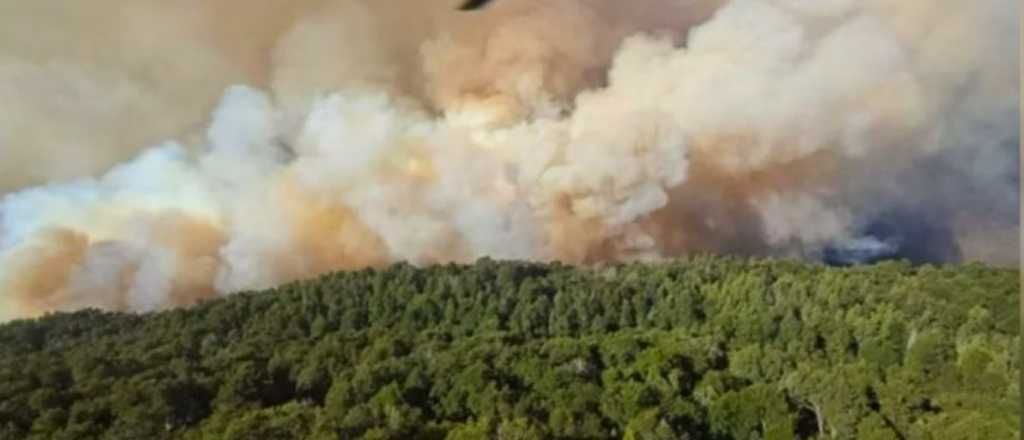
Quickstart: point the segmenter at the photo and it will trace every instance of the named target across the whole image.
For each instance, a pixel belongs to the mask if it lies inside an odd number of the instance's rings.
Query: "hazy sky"
[[[264,287],[330,270],[405,261],[421,264],[491,257],[583,263],[669,257],[704,252],[840,261],[899,256],[922,262],[984,261],[1008,266],[1019,262],[1019,27],[1017,2],[942,0],[657,0],[633,3],[610,0],[500,0],[479,13],[457,12],[458,2],[307,0],[290,2],[107,0],[85,2],[0,0],[0,192],[0,307],[7,318],[86,306],[139,310],[160,309],[242,289]]]

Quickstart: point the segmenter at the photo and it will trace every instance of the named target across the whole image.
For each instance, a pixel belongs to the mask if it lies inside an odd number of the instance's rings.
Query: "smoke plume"
[[[417,264],[495,258],[588,263],[662,258],[703,252],[792,257],[845,264],[895,256],[922,262],[984,261],[1007,266],[1019,262],[1019,28],[1017,2],[940,0],[655,0],[631,3],[611,0],[500,0],[480,13],[456,13],[454,1],[302,0],[257,7],[240,0],[162,2],[99,0],[76,6],[54,0],[0,3],[0,190],[8,191],[0,203],[0,320],[85,307],[147,311],[185,305],[240,290],[262,288],[328,271],[407,261]]]

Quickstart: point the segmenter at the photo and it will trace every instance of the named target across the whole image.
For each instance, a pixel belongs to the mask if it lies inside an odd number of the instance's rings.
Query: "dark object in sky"
[[[480,9],[490,3],[493,0],[468,0],[458,9],[464,11]]]

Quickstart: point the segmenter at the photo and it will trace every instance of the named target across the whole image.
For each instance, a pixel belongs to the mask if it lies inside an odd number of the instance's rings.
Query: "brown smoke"
[[[919,261],[981,260],[1005,265],[1018,262],[1019,149],[1018,7],[1014,1],[884,0],[661,0],[634,2],[607,0],[499,0],[480,13],[457,13],[453,1],[302,0],[290,2],[99,0],[80,5],[43,0],[0,3],[0,189],[9,190],[0,207],[0,320],[89,306],[121,310],[159,310],[245,289],[262,288],[328,271],[409,261],[415,264],[494,258],[595,262],[672,257],[701,251],[844,261],[852,257],[902,256]]]
[[[268,81],[269,51],[298,17],[323,1],[311,0],[261,3],[260,8],[241,0],[130,1],[100,0],[85,3],[54,0],[0,2],[0,112],[4,117],[0,130],[0,191],[29,185],[92,175],[131,157],[143,147],[201,126],[224,88],[237,82],[263,85]]]

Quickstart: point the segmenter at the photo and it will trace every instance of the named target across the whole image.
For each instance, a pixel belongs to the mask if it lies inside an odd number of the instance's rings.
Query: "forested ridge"
[[[980,266],[915,266],[897,261],[852,268],[836,268],[786,261],[696,257],[673,262],[589,267],[482,260],[473,265],[446,265],[419,269],[408,265],[333,274],[263,292],[242,293],[187,309],[143,315],[83,311],[0,325],[0,439],[507,439],[792,439],[796,438],[879,439],[1012,439],[1020,434],[1019,272]]]

